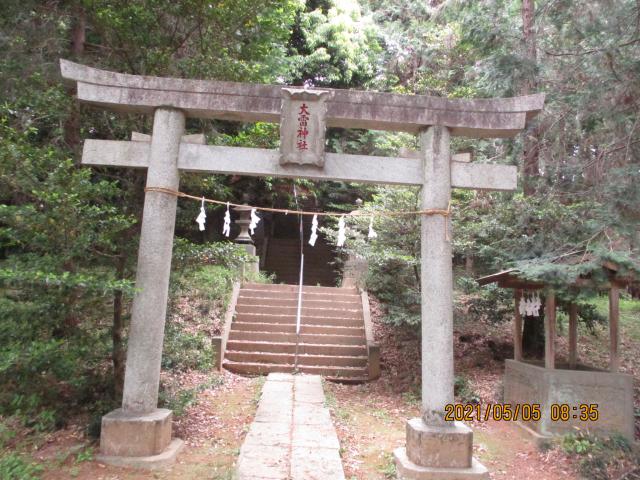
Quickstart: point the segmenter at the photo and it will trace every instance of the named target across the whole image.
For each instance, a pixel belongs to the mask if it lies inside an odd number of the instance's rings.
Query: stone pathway
[[[329,411],[324,405],[325,398],[320,377],[313,375],[294,375],[282,373],[270,373],[264,386],[256,415],[241,449],[238,464],[238,480],[264,480],[268,479],[291,480],[344,480],[344,474],[339,453],[339,444]]]

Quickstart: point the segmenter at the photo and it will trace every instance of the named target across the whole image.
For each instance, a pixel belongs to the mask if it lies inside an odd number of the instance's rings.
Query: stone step
[[[327,281],[326,288],[336,288],[336,274],[331,272],[325,273],[321,273],[317,272],[321,267],[312,267],[305,270],[303,282],[304,286],[313,286],[318,284],[313,281]],[[299,268],[293,268],[289,269],[285,268],[271,268],[265,266],[264,270],[275,275],[277,277],[276,284],[299,284]],[[316,271],[315,273],[309,273],[312,269]],[[288,280],[282,280],[286,278]]]
[[[253,352],[228,350],[224,357],[230,361],[246,363],[285,364],[294,364],[295,360],[295,354],[291,353],[259,352]],[[298,354],[298,365],[311,366],[350,367],[366,367],[367,363],[367,356],[345,356]]]
[[[361,300],[361,296],[358,294],[347,294],[341,293],[341,289],[335,288],[336,292],[329,293],[315,292],[303,292],[302,296],[303,300],[332,300],[346,302],[355,302],[360,304]],[[266,298],[289,299],[297,301],[298,297],[298,291],[280,292],[275,293],[262,290],[256,290],[244,288],[240,291],[240,296],[244,298]]]
[[[242,285],[242,290],[246,289],[255,290],[260,290],[274,292],[298,292],[298,285],[292,284],[271,284],[247,283]],[[323,287],[309,286],[305,285],[303,288],[303,293],[325,293],[348,294],[358,294],[357,289],[353,288]]]
[[[340,345],[365,345],[364,329],[360,334],[355,335],[330,333],[305,333],[305,327],[302,327],[302,332],[300,335],[300,342],[307,344]],[[245,331],[232,329],[229,336],[229,341],[256,341],[267,342],[296,343],[295,326],[291,332],[263,331]]]
[[[255,306],[262,305],[269,306],[292,307],[297,308],[298,300],[297,295],[292,295],[287,298],[275,297],[270,297],[246,296],[241,292],[236,305],[249,306]],[[307,297],[302,299],[303,306],[310,308],[342,308],[354,310],[361,309],[361,299],[357,296],[353,296],[353,300],[349,301],[334,299],[331,296],[327,295],[317,299],[312,299]]]
[[[334,326],[355,327],[359,327],[363,326],[363,320],[359,318],[321,317],[312,316],[303,314],[301,317],[301,325]],[[237,313],[235,321],[245,323],[268,323],[291,324],[297,324],[297,319],[296,315],[274,315],[246,313]]]
[[[295,320],[286,323],[254,321],[250,322],[239,320],[232,323],[231,331],[247,331],[270,332],[295,333],[296,329],[296,325]],[[353,336],[364,335],[364,328],[360,324],[346,325],[335,325],[311,324],[301,323],[300,329],[301,333],[310,334],[324,334],[351,335]]]
[[[301,310],[302,316],[308,317],[327,318],[362,319],[362,313],[361,309],[355,308],[350,309],[342,308],[324,308],[306,307],[303,302]],[[238,304],[235,311],[239,314],[272,315],[275,316],[297,316],[297,306],[281,306],[259,305],[244,305]]]
[[[367,354],[367,350],[366,345],[346,345],[324,344],[314,344],[300,343],[297,348],[299,354],[343,356],[362,356]],[[227,344],[227,349],[237,351],[250,351],[282,353],[296,353],[296,342],[289,342],[249,341],[243,340],[229,340]]]
[[[270,364],[254,363],[236,362],[228,360],[225,354],[225,359],[222,366],[227,370],[237,374],[261,375],[274,372],[291,373],[294,371],[294,365],[286,365]]]
[[[299,372],[325,376],[331,378],[356,380],[367,379],[367,368],[353,367],[310,366],[307,365],[298,365]],[[235,373],[257,375],[274,372],[281,372],[290,373],[294,371],[294,364],[282,365],[258,363],[252,363],[236,362],[225,360],[223,365],[226,369]]]

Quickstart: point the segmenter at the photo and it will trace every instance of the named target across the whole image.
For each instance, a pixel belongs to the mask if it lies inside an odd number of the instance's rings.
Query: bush
[[[462,292],[455,296],[454,301],[454,316],[455,320],[460,322],[485,320],[491,323],[500,323],[508,321],[513,317],[513,298],[510,290],[500,288],[493,284],[480,288],[474,280],[467,277],[459,277],[456,282],[458,287]]]
[[[210,338],[201,333],[193,333],[185,332],[180,326],[173,322],[168,322],[166,327],[162,365],[163,369],[183,370],[194,369],[205,371],[213,368],[213,364],[215,352]]]
[[[564,451],[569,454],[574,454],[585,455],[590,453],[595,449],[597,445],[596,441],[583,432],[575,434],[572,433],[564,435],[561,444]]]
[[[212,369],[215,353],[210,337],[220,333],[221,320],[224,316],[234,282],[238,272],[226,266],[205,264],[174,273],[169,304],[170,317],[166,323],[162,366],[166,369],[182,370],[195,369],[204,371]]]
[[[607,437],[597,437],[591,436],[588,432],[580,431],[578,432],[565,435],[562,439],[561,445],[564,451],[571,455],[577,455],[581,457],[579,464],[579,471],[583,478],[590,480],[609,480],[610,477],[608,471],[610,467],[620,462],[638,462],[638,458],[630,458],[634,456],[629,440],[620,435],[614,435]]]
[[[161,384],[159,395],[159,406],[162,408],[167,408],[173,411],[174,416],[179,417],[183,415],[188,407],[196,402],[199,393],[207,389],[218,387],[224,383],[224,378],[220,375],[214,375],[205,382],[200,384],[193,388],[172,390],[167,384]]]
[[[454,382],[454,392],[455,396],[459,397],[463,403],[471,403],[476,404],[480,402],[480,398],[475,391],[471,387],[467,378],[463,376],[456,376]]]
[[[0,478],[4,480],[37,480],[40,478],[39,474],[43,471],[43,467],[34,463],[27,461],[21,456],[14,453],[10,453],[1,457],[0,458]]]
[[[250,258],[243,246],[227,241],[202,244],[196,244],[177,236],[174,241],[172,265],[175,271],[180,271],[204,265],[218,265],[237,270],[241,265]]]

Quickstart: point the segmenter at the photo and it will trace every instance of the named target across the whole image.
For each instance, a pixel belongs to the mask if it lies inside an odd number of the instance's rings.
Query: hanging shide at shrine
[[[250,208],[256,211],[260,211],[276,213],[306,215],[307,216],[323,216],[338,217],[345,216],[357,217],[384,216],[388,217],[399,216],[434,215],[440,215],[446,217],[451,216],[451,206],[450,202],[447,209],[400,210],[399,211],[383,210],[378,210],[373,213],[368,211],[364,211],[358,210],[347,213],[341,212],[328,212],[308,211],[267,207],[249,206],[245,204],[241,204],[195,196],[175,190],[161,187],[146,187],[144,192],[158,192],[173,195],[180,198],[185,198],[213,204],[224,205],[230,207]]]
[[[318,216],[339,217],[338,227],[337,246],[342,248],[346,240],[346,228],[345,217],[370,217],[368,228],[367,238],[372,239],[378,238],[373,226],[375,216],[388,216],[441,215],[448,218],[451,214],[451,203],[446,210],[436,209],[431,209],[412,211],[382,211],[370,212],[358,210],[349,213],[337,212],[316,212],[251,206],[231,203],[227,201],[223,201],[193,196],[179,191],[157,187],[146,187],[145,192],[153,191],[170,194],[182,198],[197,200],[201,202],[200,212],[195,221],[199,226],[199,231],[204,231],[206,219],[205,203],[209,203],[226,206],[223,228],[223,235],[229,238],[231,221],[230,210],[231,206],[251,209],[249,230],[253,236],[260,220],[256,212],[261,211],[274,213],[295,214],[309,216],[313,216],[309,245],[314,246],[317,239]],[[444,233],[448,238],[448,229]]]

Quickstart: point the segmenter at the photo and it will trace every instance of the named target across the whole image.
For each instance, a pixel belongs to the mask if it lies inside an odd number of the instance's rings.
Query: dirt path
[[[179,456],[176,465],[169,469],[155,472],[141,471],[104,465],[92,460],[78,461],[78,452],[86,450],[87,441],[79,428],[73,428],[60,432],[55,440],[35,454],[34,458],[41,460],[46,468],[43,480],[66,480],[70,479],[89,480],[220,480],[231,479],[238,453],[249,425],[253,419],[262,380],[244,378],[226,372],[222,374],[223,383],[198,393],[197,402],[188,408],[174,423],[174,434],[185,440],[185,448]]]
[[[419,415],[419,406],[413,397],[399,395],[388,388],[388,383],[383,379],[376,383],[356,386],[325,383],[325,388],[340,441],[346,477],[351,479],[370,480],[393,478],[394,467],[391,454],[396,447],[405,445],[405,420]],[[517,425],[503,422],[489,422],[470,425],[474,431],[474,455],[490,470],[492,479],[522,479],[557,480],[578,478],[572,465],[566,456],[555,450],[545,453],[539,451],[533,439]]]

